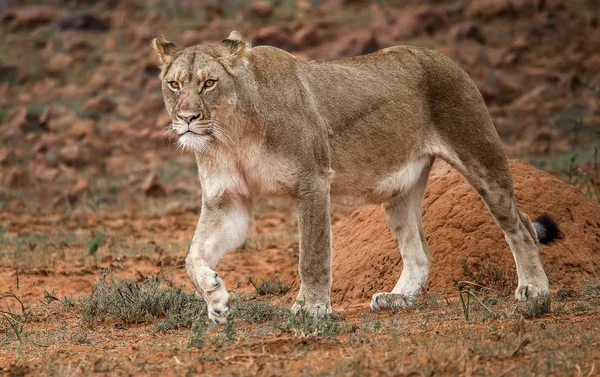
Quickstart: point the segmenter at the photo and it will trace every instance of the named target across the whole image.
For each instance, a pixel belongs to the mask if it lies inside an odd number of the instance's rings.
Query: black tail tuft
[[[543,214],[536,219],[533,223],[535,229],[537,234],[538,240],[541,244],[546,244],[558,239],[562,238],[562,233],[558,227],[557,223],[551,216],[547,214]]]

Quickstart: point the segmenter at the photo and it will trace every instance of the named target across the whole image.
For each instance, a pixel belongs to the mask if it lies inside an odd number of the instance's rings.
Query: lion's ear
[[[218,47],[221,51],[223,56],[222,56],[221,60],[232,68],[236,66],[244,60],[247,52],[251,47],[250,43],[247,41],[245,39],[241,33],[237,31],[232,31],[228,37],[224,40],[221,43]]]
[[[180,49],[176,45],[166,40],[164,36],[160,35],[152,40],[151,43],[152,46],[158,55],[163,65],[170,63],[173,59],[176,53]]]

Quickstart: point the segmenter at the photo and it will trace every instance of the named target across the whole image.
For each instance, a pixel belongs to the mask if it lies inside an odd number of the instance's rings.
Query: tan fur
[[[161,75],[165,104],[173,119],[171,128],[179,137],[181,147],[195,152],[203,194],[202,212],[185,267],[193,283],[209,304],[209,316],[217,322],[225,322],[229,294],[212,268],[223,255],[241,244],[252,225],[251,205],[253,197],[266,194],[288,194],[297,199],[301,255],[299,268],[302,285],[293,310],[305,310],[316,315],[330,312],[331,264],[330,199],[344,203],[382,203],[392,232],[400,244],[405,268],[393,293],[373,296],[372,309],[378,309],[408,303],[421,289],[427,278],[430,256],[421,225],[421,201],[431,163],[437,157],[445,159],[461,172],[482,197],[505,234],[516,260],[519,282],[516,293],[518,300],[548,292],[548,282],[539,258],[537,239],[529,218],[517,210],[512,185],[512,177],[500,140],[479,92],[468,75],[446,57],[429,49],[404,46],[388,48],[369,55],[329,62],[300,62],[287,52],[269,46],[251,47],[238,32],[233,32],[221,45],[214,47],[201,45],[179,50],[161,37],[151,42],[163,64]],[[204,87],[206,80],[214,80],[213,88]]]

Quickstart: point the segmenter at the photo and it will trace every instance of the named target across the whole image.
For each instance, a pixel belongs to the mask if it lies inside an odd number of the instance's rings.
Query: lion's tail
[[[555,220],[551,216],[547,214],[543,214],[533,221],[533,225],[537,235],[538,241],[543,244],[547,244],[557,239],[562,238],[562,233],[559,228]]]

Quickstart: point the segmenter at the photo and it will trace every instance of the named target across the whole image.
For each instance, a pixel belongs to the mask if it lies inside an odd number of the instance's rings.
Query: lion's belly
[[[410,191],[417,183],[425,170],[428,170],[432,161],[431,158],[420,158],[409,162],[399,169],[390,174],[385,175],[378,177],[373,177],[366,174],[359,176],[355,174],[334,174],[334,179],[331,186],[331,199],[333,203],[345,206],[354,206],[365,205],[371,203],[382,203],[392,198],[401,196]]]

